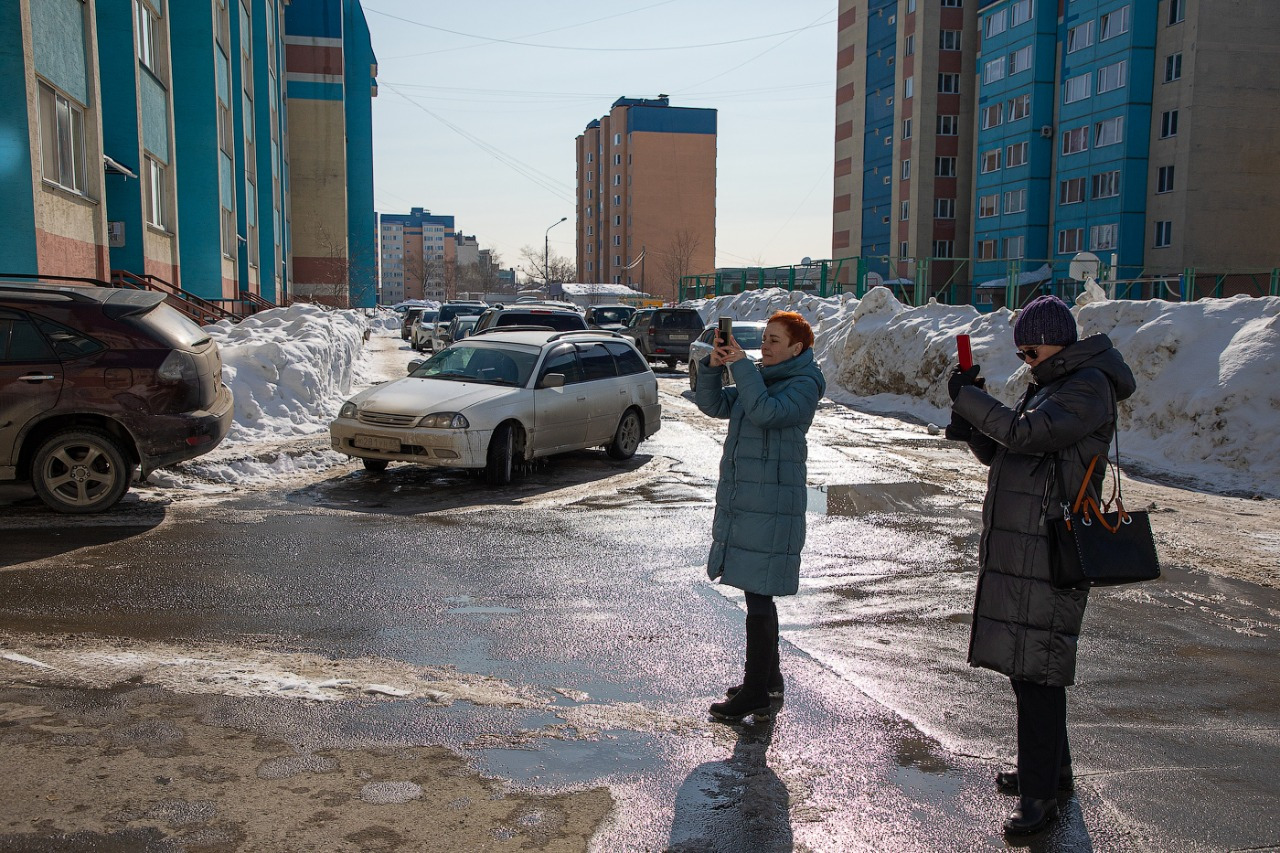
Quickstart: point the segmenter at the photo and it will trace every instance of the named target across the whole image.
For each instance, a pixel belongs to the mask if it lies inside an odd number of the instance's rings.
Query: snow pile
[[[218,344],[223,361],[224,379],[235,395],[235,420],[225,443],[233,444],[270,438],[277,439],[317,432],[333,417],[354,383],[368,319],[356,310],[329,310],[315,305],[303,304],[263,311],[234,325],[225,320],[205,328]]]
[[[1107,333],[1135,372],[1139,390],[1120,409],[1122,456],[1156,470],[1198,481],[1214,489],[1280,496],[1280,299],[1239,297],[1185,303],[1096,299],[1076,308],[1081,336]],[[945,379],[955,361],[954,335],[967,332],[987,383],[987,390],[1006,403],[1013,403],[1025,389],[1030,374],[1014,354],[1011,325],[1015,315],[1005,308],[984,315],[972,307],[937,304],[914,307],[902,305],[887,288],[874,288],[860,301],[847,295],[821,299],[810,294],[770,289],[692,303],[709,323],[721,315],[763,320],[776,310],[797,310],[815,325],[815,353],[828,381],[830,398],[875,411],[906,413],[925,421],[946,422],[950,413]]]

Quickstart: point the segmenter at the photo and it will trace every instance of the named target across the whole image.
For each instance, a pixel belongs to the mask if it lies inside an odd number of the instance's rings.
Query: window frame
[[[1002,214],[1008,215],[1027,212],[1027,191],[1025,187],[1018,188],[1004,191],[1002,199]]]
[[[1175,188],[1176,170],[1176,164],[1174,164],[1158,167],[1156,187],[1156,194],[1164,194],[1173,192]]]
[[[1130,31],[1131,21],[1131,9],[1128,4],[1117,9],[1102,13],[1099,18],[1098,31],[1098,39],[1099,43],[1118,37]],[[1113,32],[1109,30],[1112,26],[1112,21],[1119,17],[1119,22]]]
[[[1114,169],[1092,174],[1090,181],[1090,200],[1094,200],[1119,197],[1121,193],[1121,170]]]
[[[1177,136],[1178,130],[1178,123],[1179,109],[1175,109],[1164,111],[1161,115],[1161,126],[1159,138],[1165,139]]]
[[[87,197],[89,185],[88,180],[85,122],[86,107],[42,78],[37,78],[37,105],[41,158],[41,175],[44,182],[71,193]]]
[[[1160,220],[1154,222],[1153,248],[1167,248],[1172,246],[1172,220]]]
[[[1078,177],[1059,179],[1058,206],[1065,206],[1084,203],[1088,187],[1086,177]]]
[[[1092,46],[1094,42],[1094,19],[1090,19],[1069,29],[1067,33],[1066,54],[1074,53]]]
[[[1124,88],[1127,84],[1127,59],[1123,59],[1097,69],[1095,94],[1102,94]]]
[[[1028,92],[1007,100],[1008,123],[1024,119],[1030,117],[1030,102],[1031,96]],[[1020,110],[1019,114],[1015,115],[1019,108]]]

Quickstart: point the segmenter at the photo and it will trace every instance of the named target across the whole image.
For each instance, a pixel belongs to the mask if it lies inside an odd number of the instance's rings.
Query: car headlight
[[[348,401],[341,406],[338,416],[341,418],[355,419],[358,408],[354,402]]]
[[[418,426],[425,428],[452,429],[465,429],[469,427],[469,422],[461,413],[447,412],[429,414],[420,420]]]

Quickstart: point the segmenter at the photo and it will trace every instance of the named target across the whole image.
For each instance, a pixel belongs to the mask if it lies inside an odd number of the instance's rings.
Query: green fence
[[[949,304],[971,304],[985,311],[1007,306],[1019,307],[1040,294],[1054,294],[1070,302],[1086,286],[1071,275],[1071,259],[1022,259],[1003,261],[966,258],[902,258],[891,256],[856,256],[788,266],[735,268],[680,279],[679,300],[710,298],[775,287],[791,291],[801,290],[823,298],[849,292],[861,299],[872,287],[887,286],[904,305],[923,305],[932,300]],[[1206,297],[1249,296],[1280,296],[1280,268],[1206,272],[1190,266],[1176,273],[1123,266],[1113,268],[1099,261],[1096,266],[1096,281],[1112,298],[1190,301]]]

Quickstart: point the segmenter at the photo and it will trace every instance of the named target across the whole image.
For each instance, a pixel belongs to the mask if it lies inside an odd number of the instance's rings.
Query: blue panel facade
[[[893,103],[895,94],[897,27],[896,22],[897,0],[874,0],[868,5],[867,17],[866,83],[864,97],[862,225],[860,253],[863,257],[893,255],[892,226],[897,218],[892,208],[893,181],[884,180],[893,170],[895,128]],[[875,271],[886,275],[889,271],[889,264],[873,261],[870,266]]]
[[[36,244],[33,238],[35,217],[32,189],[33,174],[37,174],[38,164],[31,163],[26,87],[17,83],[26,79],[22,14],[22,6],[17,3],[0,3],[0,78],[8,82],[0,88],[0,194],[4,199],[5,211],[0,217],[0,254],[4,259],[4,266],[8,271],[36,273],[38,269]]]
[[[348,207],[349,303],[352,307],[371,308],[377,305],[377,223],[374,205],[374,175],[372,141],[372,100],[374,89],[373,71],[376,61],[366,20],[359,2],[351,0],[346,9],[346,25],[344,29],[345,117],[347,132],[347,203]]]
[[[134,172],[138,179],[108,173],[104,179],[108,220],[124,223],[125,245],[109,248],[111,269],[124,269],[139,274],[145,271],[143,194],[139,183],[143,173],[140,152],[138,97],[139,70],[134,47],[132,0],[99,0],[96,4],[96,20],[99,43],[117,45],[116,49],[99,51],[99,64],[103,122],[103,149],[105,154]]]
[[[632,106],[627,111],[627,132],[638,131],[669,133],[717,134],[717,113],[715,109],[668,107]]]
[[[289,35],[316,38],[343,39],[343,10],[344,0],[296,0],[292,4],[288,5],[285,12],[285,30]]]

